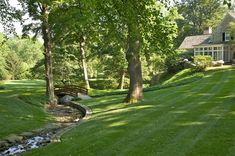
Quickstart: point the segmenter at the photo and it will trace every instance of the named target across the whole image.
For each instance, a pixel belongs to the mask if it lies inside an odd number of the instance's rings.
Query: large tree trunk
[[[85,38],[82,34],[80,37],[80,46],[81,60],[83,69],[85,82],[86,84],[86,88],[89,89],[90,89],[89,79],[88,77],[87,66],[85,52]]]
[[[143,97],[143,90],[142,73],[140,57],[140,38],[138,34],[138,31],[134,31],[132,26],[132,28],[129,27],[128,30],[128,41],[126,52],[126,57],[128,64],[128,70],[130,77],[130,82],[128,94],[125,100],[123,101],[130,103],[135,103],[142,99]]]
[[[124,89],[125,75],[125,70],[122,70],[120,74],[120,78],[119,82],[118,89]]]
[[[49,103],[52,107],[53,106],[57,104],[56,98],[55,100],[54,89],[53,76],[52,59],[51,44],[50,37],[50,33],[48,19],[48,11],[49,13],[48,6],[46,5],[42,5],[42,17],[43,15],[42,24],[42,35],[44,42],[44,47],[45,65],[45,70],[46,88],[46,93],[49,98]]]

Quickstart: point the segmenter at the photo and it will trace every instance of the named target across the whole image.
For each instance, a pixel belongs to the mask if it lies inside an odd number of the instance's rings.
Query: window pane
[[[208,55],[212,56],[212,52],[208,52]]]
[[[222,60],[222,52],[218,52],[218,55],[217,60]]]
[[[230,38],[230,33],[226,32],[225,33],[225,41],[229,41],[231,37]]]
[[[199,52],[195,52],[195,56],[199,55]]]
[[[214,52],[213,60],[214,59],[215,61],[219,60],[217,58],[217,52]]]

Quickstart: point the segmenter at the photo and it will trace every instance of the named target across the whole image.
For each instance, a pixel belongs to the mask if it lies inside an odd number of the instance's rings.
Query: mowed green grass
[[[6,81],[4,84],[5,89],[0,91],[0,140],[12,134],[18,134],[22,132],[29,131],[41,127],[52,120],[47,114],[45,110],[45,103],[46,101],[44,85],[44,81],[29,80],[21,81]]]
[[[120,155],[133,156],[140,156],[144,155],[153,156],[185,156],[183,155],[194,156],[202,155],[209,156],[215,156],[234,155],[235,151],[235,69],[228,69],[214,72],[208,72],[206,76],[202,79],[186,85],[149,92],[145,93],[145,100],[138,104],[128,105],[122,103],[124,96],[111,96],[93,99],[88,101],[81,101],[85,104],[91,107],[93,111],[92,117],[87,121],[62,136],[62,142],[51,144],[46,147],[25,153],[25,155],[42,156],[76,156],[80,155],[85,156],[95,155],[104,156]]]

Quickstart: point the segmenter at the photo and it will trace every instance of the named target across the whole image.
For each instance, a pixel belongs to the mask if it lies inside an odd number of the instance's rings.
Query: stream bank
[[[68,101],[70,102],[67,102],[62,105],[58,105],[54,108],[52,109],[48,109],[49,113],[54,116],[56,122],[55,123],[51,123],[42,128],[27,132],[22,133],[18,135],[13,134],[9,136],[3,140],[0,140],[0,156],[3,156],[18,155],[29,150],[42,147],[54,142],[60,142],[60,137],[65,133],[70,130],[79,125],[83,122],[88,119],[91,114],[91,109],[86,106],[80,104],[72,101]]]

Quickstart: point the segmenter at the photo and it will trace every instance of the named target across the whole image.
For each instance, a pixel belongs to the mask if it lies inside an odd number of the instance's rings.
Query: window
[[[233,40],[233,36],[231,36],[229,32],[223,32],[222,35],[222,41],[226,41],[225,42]]]
[[[199,55],[210,56],[214,59],[212,60],[222,60],[223,58],[223,52],[229,49],[227,48],[229,47],[223,46],[209,46],[205,47],[202,47],[204,48],[200,47],[194,48],[194,53],[195,51],[194,55],[197,56]]]
[[[214,51],[213,59],[215,60],[219,60],[217,58],[217,53],[218,52]]]
[[[226,33],[224,31],[222,34],[222,41],[225,41],[226,35]]]
[[[195,56],[197,56],[201,54],[199,52],[195,52]]]

